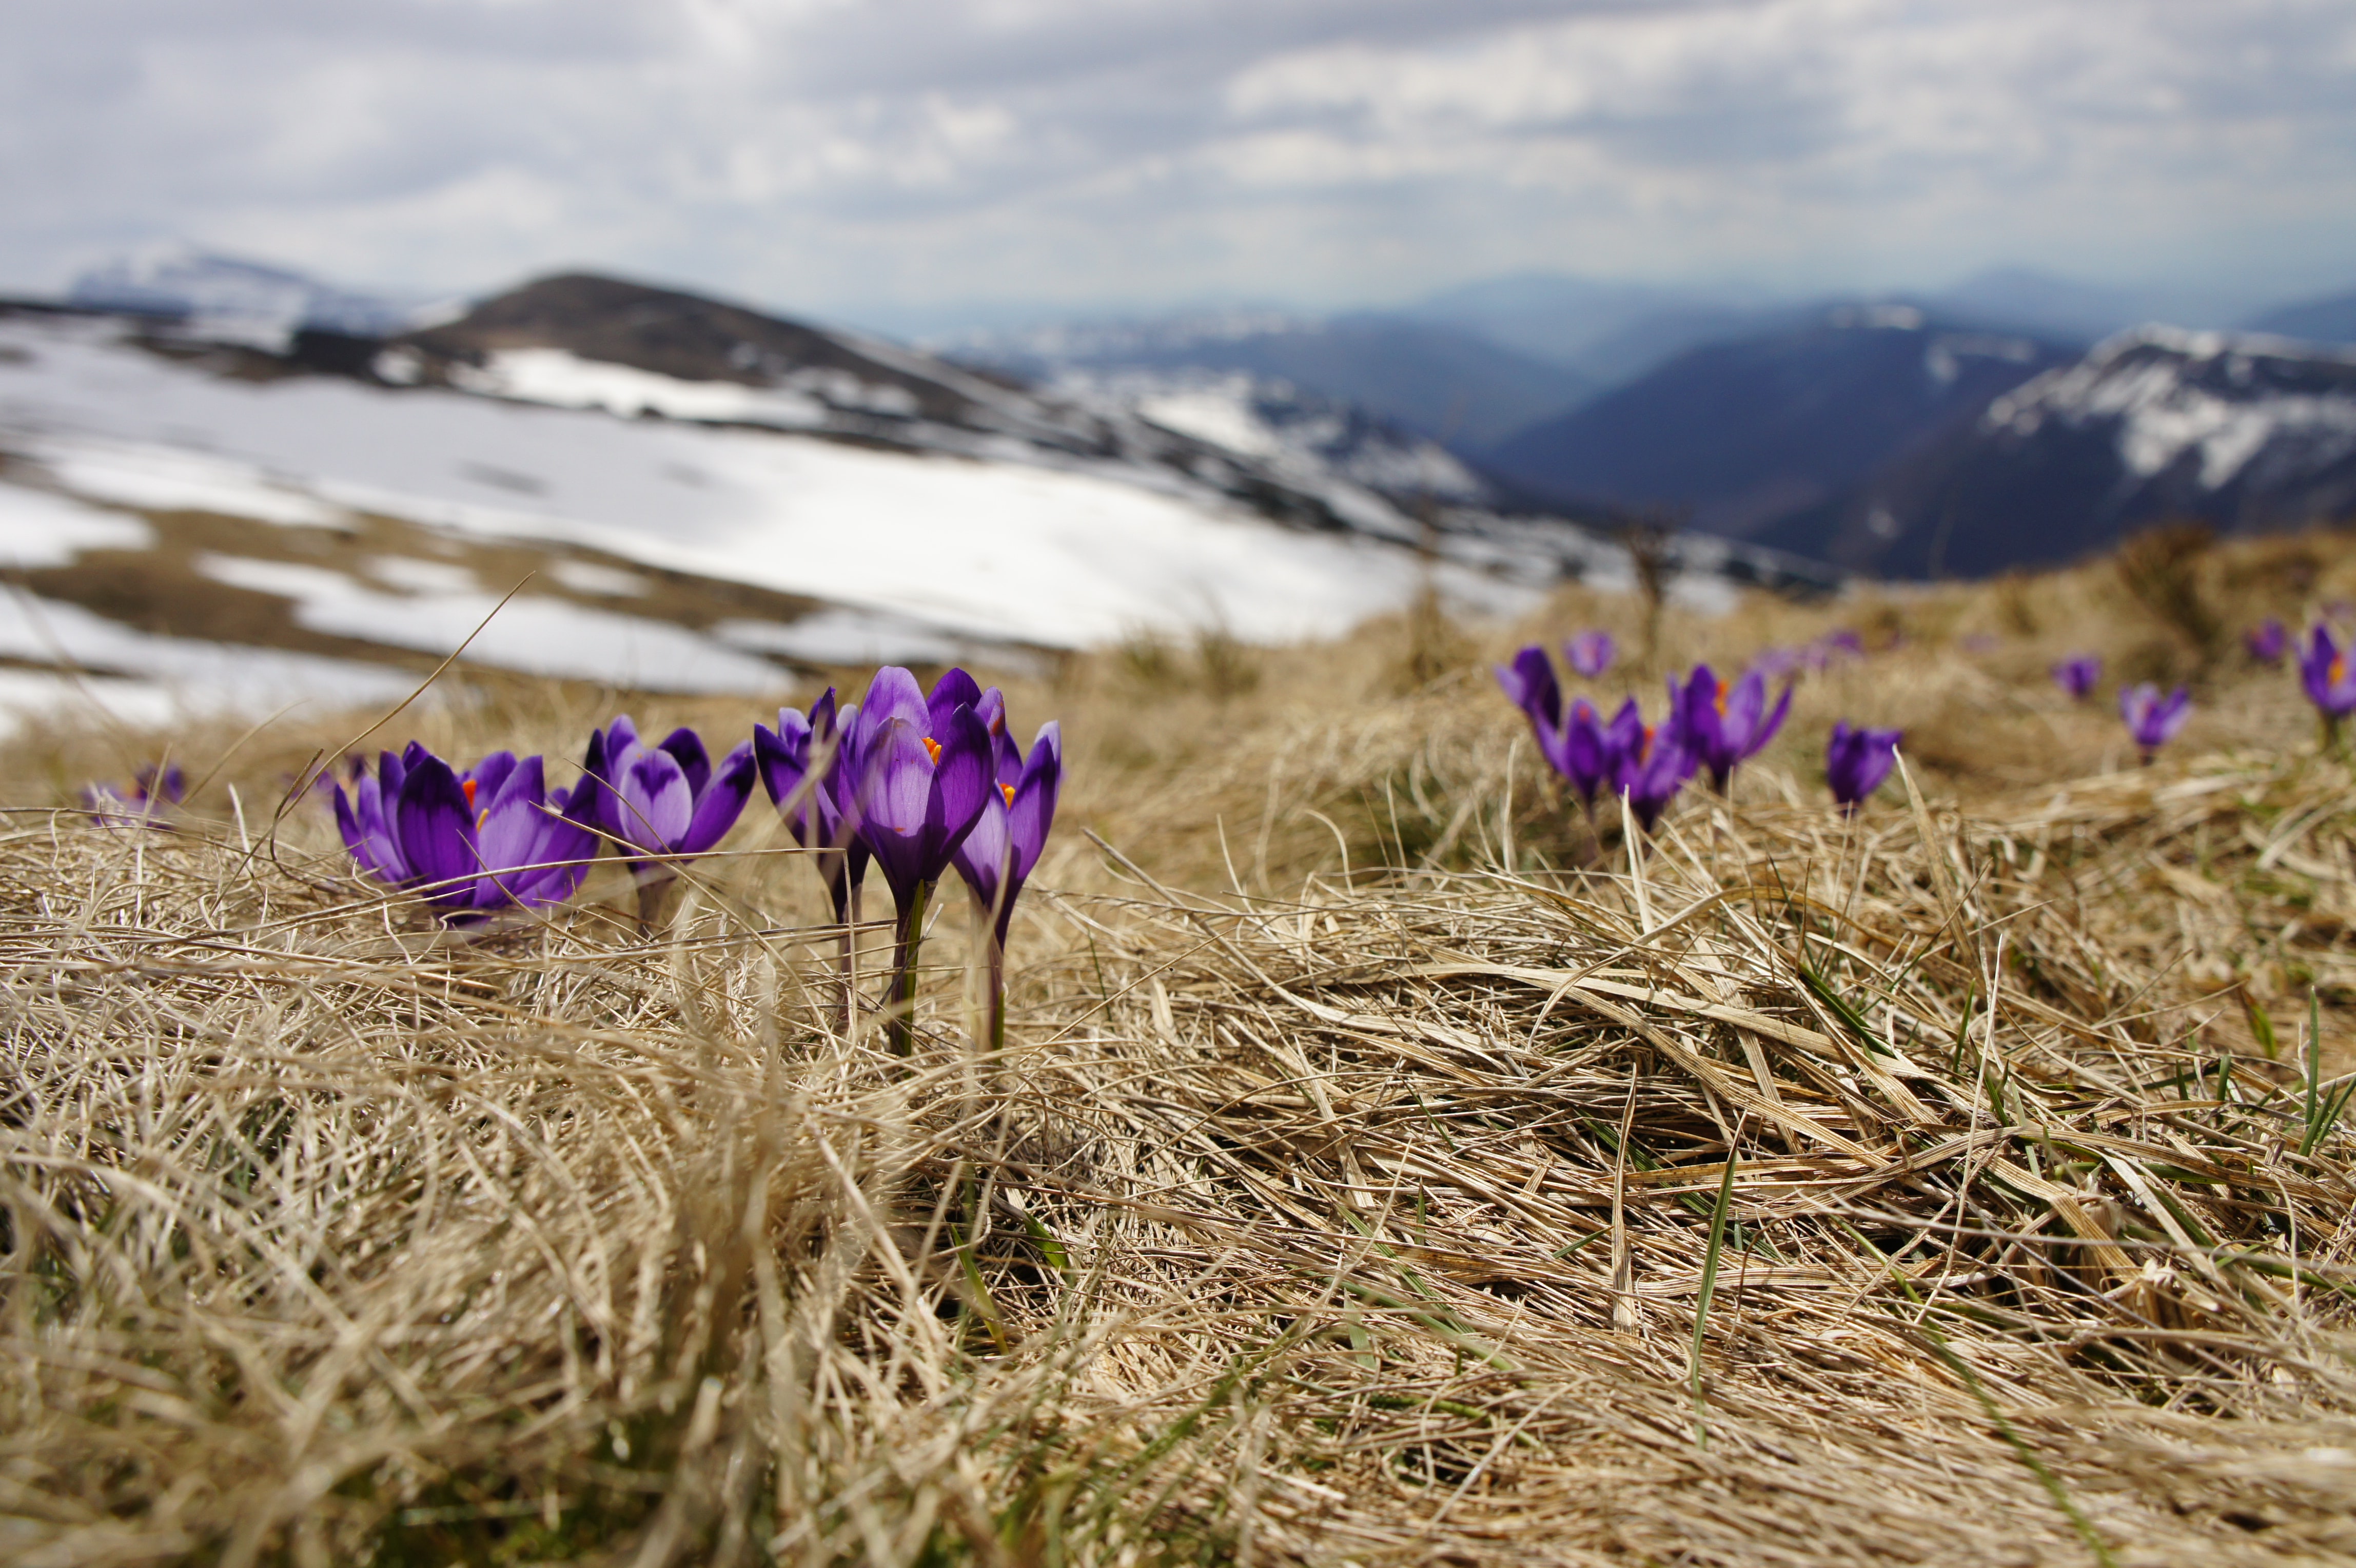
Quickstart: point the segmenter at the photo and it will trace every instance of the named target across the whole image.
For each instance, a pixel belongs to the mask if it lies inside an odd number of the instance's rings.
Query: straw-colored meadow
[[[1144,641],[1006,682],[1017,736],[1061,718],[1066,782],[1055,837],[1013,921],[1006,1049],[982,1051],[962,895],[940,900],[911,1057],[891,1055],[872,1013],[845,1038],[821,886],[759,794],[722,853],[695,863],[651,939],[617,870],[558,911],[458,937],[354,875],[321,805],[285,786],[375,715],[152,737],[94,728],[20,734],[9,751],[0,926],[7,977],[0,1128],[0,1557],[20,1564],[895,1563],[2206,1563],[2344,1561],[2356,1553],[2356,1133],[2340,1115],[2356,1063],[2356,784],[2287,671],[2252,662],[2240,629],[2356,597],[2356,542],[2328,534],[2217,548],[2175,534],[2060,575],[1663,620],[1653,656],[1638,601],[1567,591],[1532,625],[1472,630],[1427,611],[1301,650]],[[1802,679],[1790,724],[1725,800],[1688,789],[1647,854],[1560,800],[1487,663],[1590,624],[1619,632],[1649,710],[1663,671],[1856,628],[1870,652]],[[613,697],[473,679],[369,740],[573,757]],[[198,786],[174,832],[100,826],[65,802],[168,747]],[[1824,793],[1822,747],[1835,718],[1904,728],[1904,769],[1850,820]],[[2150,768],[2136,767],[2111,693],[2142,677],[2190,682],[2194,719]],[[764,716],[739,703],[636,703],[642,727],[692,722],[723,747]],[[2095,699],[2073,705],[2045,670],[2086,650],[2110,670]],[[877,993],[882,896],[871,891],[859,983]]]

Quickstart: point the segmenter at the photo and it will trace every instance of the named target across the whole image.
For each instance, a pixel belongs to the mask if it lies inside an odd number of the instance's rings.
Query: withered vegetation
[[[18,810],[1,842],[0,1554],[20,1563],[2283,1563],[2356,1554],[2356,1138],[2347,1111],[2356,988],[2356,785],[2283,684],[2151,623],[2107,569],[1809,611],[1761,604],[1712,624],[1670,618],[1664,644],[1726,656],[1854,618],[1886,651],[1806,681],[1790,737],[1722,800],[1689,799],[1646,853],[1554,800],[1477,664],[1419,679],[1430,645],[1404,622],[1324,650],[1222,651],[1198,680],[1108,655],[1015,693],[1022,725],[1060,711],[1073,740],[1066,822],[1017,922],[1006,1054],[979,1051],[955,905],[933,937],[916,1056],[840,1033],[815,878],[766,821],[696,867],[662,940],[640,940],[618,880],[551,919],[454,939],[349,877],[314,806],[270,827],[272,785],[342,733],[275,731],[238,749],[176,832],[106,828],[60,807]],[[2182,755],[2136,769],[2111,721],[2049,691],[2043,663],[2083,645],[2203,682]],[[508,687],[419,720],[437,744],[576,746],[597,698]],[[1806,758],[1839,714],[1910,726],[1911,771],[1853,821],[1826,806]],[[2230,627],[2273,581],[2261,559],[2181,565]],[[19,768],[71,779],[129,741],[56,733],[21,742]],[[1567,596],[1548,628],[1630,608]],[[2299,594],[2333,591],[2329,542],[2318,553]],[[182,738],[203,772],[231,737]]]

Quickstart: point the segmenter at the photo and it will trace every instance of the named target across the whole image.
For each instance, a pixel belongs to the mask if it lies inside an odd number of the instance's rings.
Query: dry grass
[[[1064,830],[1018,925],[1007,1057],[975,1051],[955,912],[937,930],[916,1057],[834,1035],[815,880],[760,822],[700,871],[666,940],[637,942],[616,882],[553,921],[456,941],[347,879],[316,816],[298,810],[267,849],[263,800],[331,730],[248,742],[181,833],[117,832],[30,811],[0,841],[6,1079],[0,1112],[0,1554],[18,1563],[1754,1563],[2322,1562],[2356,1554],[2355,1133],[2336,1116],[2356,995],[2356,783],[2314,748],[2279,673],[2211,668],[2184,757],[2124,772],[2107,727],[2038,683],[2049,656],[2090,644],[2122,660],[2165,638],[2105,569],[1865,607],[1901,649],[1805,687],[1793,735],[1727,804],[1688,803],[1644,857],[1565,819],[1477,668],[1414,682],[1429,638],[1392,627],[1331,649],[1076,662],[1016,709],[1066,717],[1075,779]],[[1823,807],[1804,759],[1838,713],[1921,736],[1920,796],[1893,789],[1854,823]],[[457,749],[521,734],[570,751],[598,697],[508,686],[419,721]],[[1715,654],[1821,630],[1834,614],[1767,605],[1665,638]],[[131,742],[63,734],[27,743],[18,765],[62,781]],[[2199,566],[2224,624],[2243,612],[2228,556]],[[2329,541],[2303,593],[2333,592]]]

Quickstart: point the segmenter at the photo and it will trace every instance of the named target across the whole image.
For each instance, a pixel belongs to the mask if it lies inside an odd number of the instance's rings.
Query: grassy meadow
[[[1465,627],[1427,607],[1328,646],[1144,640],[1004,680],[1017,735],[1063,720],[1066,781],[1055,837],[1014,920],[1006,1048],[982,1050],[962,893],[940,900],[911,1056],[892,1055],[871,1011],[846,1037],[821,888],[760,795],[648,936],[618,869],[557,912],[458,938],[351,875],[325,809],[286,787],[380,715],[134,736],[96,725],[21,731],[1,760],[0,1559],[26,1565],[687,1563],[2276,1563],[2356,1557],[2356,773],[2320,746],[2295,672],[2252,662],[2239,632],[2356,599],[2356,538],[2327,533],[2225,545],[2164,532],[2067,573],[1797,604],[1761,597],[1711,620],[1569,588],[1524,627]],[[1660,672],[1855,628],[1869,652],[1801,678],[1790,724],[1723,800],[1689,789],[1647,851],[1561,801],[1487,663],[1594,624],[1633,651],[1595,693],[1660,703]],[[733,745],[763,713],[469,675],[365,743],[579,754],[616,706]],[[95,825],[73,792],[168,752],[198,785],[173,832]],[[1822,747],[1836,718],[1905,729],[1904,768],[1852,820],[1825,794]],[[2112,697],[2130,679],[2189,683],[2195,716],[2152,767],[2137,767]],[[889,896],[871,878],[858,983],[876,996]],[[2097,697],[2072,704],[2045,670],[2083,650],[2107,661]]]

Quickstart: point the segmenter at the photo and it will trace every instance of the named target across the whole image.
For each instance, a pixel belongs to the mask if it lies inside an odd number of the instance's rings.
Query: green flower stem
[[[905,908],[900,911],[894,936],[894,977],[886,999],[886,1038],[894,1054],[905,1057],[912,1053],[916,974],[926,912],[933,891],[933,884],[919,884]]]

